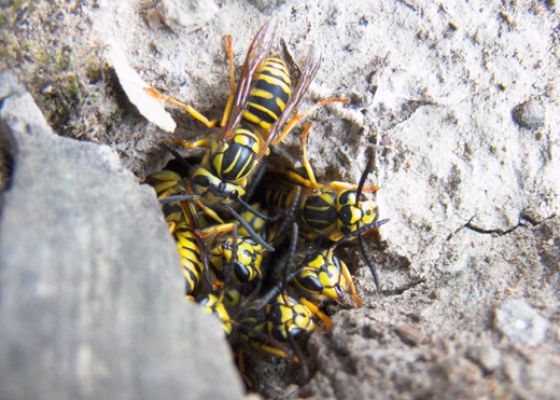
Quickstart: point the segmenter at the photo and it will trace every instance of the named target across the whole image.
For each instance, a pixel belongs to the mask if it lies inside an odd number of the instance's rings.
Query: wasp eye
[[[193,178],[193,183],[201,186],[206,187],[210,186],[210,180],[208,177],[200,175],[198,175]]]
[[[302,277],[304,278],[298,280],[301,285],[305,288],[311,291],[317,292],[321,292],[323,290],[323,286],[320,281],[316,276],[309,275],[309,276]]]
[[[291,336],[295,339],[302,335],[305,331],[301,328],[296,326],[292,326],[289,331],[290,336]]]
[[[350,195],[354,192],[349,191],[345,191],[340,195],[339,202],[342,204],[346,204],[350,201],[349,200]]]
[[[249,281],[250,275],[249,269],[244,265],[239,262],[236,262],[234,266],[234,272],[236,277],[239,281],[244,283]]]

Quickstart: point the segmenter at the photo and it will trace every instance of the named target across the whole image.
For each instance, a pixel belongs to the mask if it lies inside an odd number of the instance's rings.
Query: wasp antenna
[[[281,216],[285,216],[285,219],[275,233],[275,237],[280,237],[284,232],[287,228],[290,222],[295,218],[297,206],[299,205],[299,200],[301,196],[301,192],[302,190],[300,186],[296,186],[293,200],[289,208],[285,211],[280,212],[276,215],[269,218],[272,222],[278,220]]]
[[[160,204],[167,204],[175,202],[188,201],[192,201],[201,198],[201,196],[196,194],[185,194],[181,195],[171,195],[164,198],[159,199]]]
[[[255,241],[268,251],[273,252],[275,251],[275,248],[266,242],[261,236],[257,234],[249,224],[229,205],[225,204],[224,207],[236,221],[240,223],[247,231],[251,237]]]
[[[294,338],[290,335],[288,335],[288,340],[293,351],[295,355],[299,360],[299,363],[301,367],[302,377],[302,382],[305,382],[309,380],[309,371],[306,360],[305,361],[304,355],[299,345]]]
[[[367,232],[384,224],[390,221],[389,219],[383,219],[372,223],[363,225],[361,226],[353,232],[347,234],[334,244],[333,247],[337,247],[342,244],[343,244],[356,237],[360,237]]]
[[[268,304],[275,297],[280,293],[282,286],[282,281],[271,288],[262,296],[258,300],[255,305],[255,308],[258,309],[262,308]],[[304,270],[304,267],[289,274],[286,279],[287,284],[293,280],[296,276]]]
[[[361,253],[363,258],[371,272],[373,276],[377,291],[380,291],[380,285],[377,273],[375,266],[372,261],[367,252],[364,240],[363,241],[363,236],[358,236],[358,241]]]
[[[362,192],[368,175],[373,167],[374,154],[373,149],[372,147],[368,147],[366,151],[366,165],[361,175],[357,190],[357,204],[359,205]]]
[[[238,197],[237,200],[241,205],[242,206],[256,216],[266,221],[267,221],[271,218],[269,216],[255,208],[248,203],[240,197]]]
[[[175,160],[179,163],[190,172],[188,173],[191,174],[194,172],[194,167],[188,162],[175,150],[167,145],[167,144],[163,143],[161,146],[163,147],[173,155]]]
[[[237,244],[238,236],[238,228],[234,224],[232,232],[232,256],[231,260],[229,264],[226,268],[224,272],[224,285],[222,291],[225,291],[230,284],[232,279],[232,275],[234,270],[237,259],[238,243]]]
[[[286,288],[288,281],[288,274],[291,268],[291,265],[297,249],[297,242],[299,233],[299,229],[298,224],[294,222],[292,225],[292,236],[290,239],[290,243],[288,255],[282,273],[282,287],[281,291],[283,292]]]
[[[256,283],[255,288],[243,299],[238,307],[240,311],[253,301],[256,298],[260,291],[262,287],[262,279],[258,279]]]

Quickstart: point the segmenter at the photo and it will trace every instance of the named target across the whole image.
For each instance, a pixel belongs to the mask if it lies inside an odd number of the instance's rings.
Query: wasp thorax
[[[297,285],[315,300],[321,301],[327,299],[337,301],[341,301],[347,288],[347,283],[342,273],[342,268],[347,266],[334,253],[334,249],[332,248],[322,252],[306,261],[304,266],[294,279]]]
[[[315,324],[313,320],[311,311],[304,305],[299,303],[293,298],[285,294],[279,294],[276,299],[272,304],[267,305],[268,325],[269,334],[277,340],[285,341],[290,337],[297,338],[303,334],[312,332],[315,328]]]
[[[231,182],[227,182],[212,174],[211,172],[204,168],[200,167],[195,172],[193,175],[192,180],[193,189],[195,193],[207,197],[210,203],[217,201],[226,200],[226,204],[231,203],[241,196],[245,195],[245,190],[240,186]]]
[[[237,182],[247,177],[253,170],[256,163],[256,157],[260,149],[260,143],[258,137],[251,132],[245,129],[237,129],[232,139],[227,142],[216,142],[210,157],[212,167],[217,176],[226,181],[233,182]]]
[[[233,266],[233,275],[238,282],[246,283],[262,276],[261,267],[264,249],[250,238],[246,237],[242,237],[237,239],[237,249]],[[210,260],[213,266],[223,273],[225,273],[224,266],[231,263],[234,260],[233,255],[233,238],[228,238],[220,245],[214,247],[210,254]]]
[[[355,231],[361,226],[375,222],[378,218],[378,207],[375,201],[367,198],[364,194],[361,195],[359,203],[356,191],[344,191],[339,194],[337,198],[337,208],[338,212],[337,225],[338,230],[344,234],[347,234]]]

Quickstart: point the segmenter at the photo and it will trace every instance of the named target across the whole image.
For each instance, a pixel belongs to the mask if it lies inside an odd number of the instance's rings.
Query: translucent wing
[[[248,50],[235,93],[233,103],[222,134],[222,139],[227,140],[231,138],[241,119],[243,112],[247,107],[248,97],[252,87],[253,76],[255,72],[264,61],[268,54],[274,37],[275,29],[275,23],[266,22],[256,33]]]
[[[270,144],[280,132],[285,123],[289,120],[293,113],[297,108],[303,97],[317,73],[320,66],[321,58],[321,52],[315,48],[311,48],[306,59],[305,64],[297,84],[293,91],[287,104],[279,119],[276,122],[271,128],[265,144],[259,154],[259,158],[263,156]]]

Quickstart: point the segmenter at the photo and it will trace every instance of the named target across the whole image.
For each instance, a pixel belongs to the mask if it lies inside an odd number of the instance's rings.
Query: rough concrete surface
[[[117,41],[143,80],[197,108],[212,118],[219,118],[228,94],[227,73],[221,39],[224,34],[233,33],[236,63],[240,66],[246,47],[258,26],[273,17],[279,22],[277,37],[286,43],[286,53],[298,63],[312,44],[323,48],[323,62],[305,104],[334,94],[351,98],[350,104],[316,112],[309,142],[311,160],[319,179],[357,180],[364,166],[365,146],[376,145],[376,164],[371,179],[382,186],[377,196],[382,216],[392,220],[382,228],[383,249],[370,245],[386,292],[376,293],[369,273],[355,254],[349,255],[365,305],[362,309],[333,309],[336,326],[331,333],[313,335],[307,344],[315,374],[303,388],[285,383],[279,376],[265,374],[256,387],[264,396],[314,398],[555,398],[560,391],[560,334],[559,301],[560,243],[558,228],[560,201],[560,54],[559,7],[556,1],[435,1],[394,0],[351,2],[325,1],[189,1],[139,1],[119,2],[103,1],[23,3],[18,9],[3,8],[2,67],[11,67],[36,99],[51,125],[64,135],[104,143],[120,154],[123,164],[141,178],[163,166],[167,160],[159,145],[171,136],[149,124],[124,100],[105,57],[106,42]],[[206,130],[175,111],[179,136],[196,137]],[[300,156],[297,131],[278,149],[295,160]],[[410,287],[401,293],[390,289]]]
[[[178,393],[189,393],[194,398],[241,398],[241,381],[237,376],[219,325],[192,304],[182,300],[183,283],[180,277],[178,257],[152,189],[139,184],[131,173],[123,168],[116,154],[107,147],[60,137],[52,132],[29,94],[25,93],[4,97],[0,111],[0,127],[3,135],[12,135],[17,147],[10,189],[6,192],[0,231],[0,399],[79,398],[89,399],[110,398],[135,399],[172,398]],[[221,381],[208,384],[219,373]],[[14,77],[1,75],[0,82]]]

